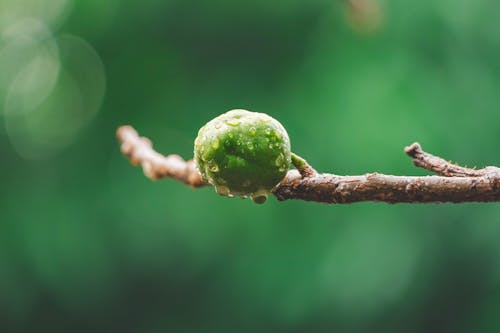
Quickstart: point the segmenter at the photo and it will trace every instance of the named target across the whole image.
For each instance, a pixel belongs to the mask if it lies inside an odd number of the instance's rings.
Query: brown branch
[[[374,173],[357,176],[339,176],[328,174],[321,174],[311,178],[303,178],[293,169],[273,192],[279,200],[296,199],[328,203],[351,203],[365,201],[378,201],[390,203],[419,203],[452,202],[456,203],[463,202],[500,202],[500,189],[486,177],[459,177],[425,176],[421,177],[409,176],[397,176]]]
[[[279,201],[293,199],[329,203],[351,203],[365,201],[378,201],[390,203],[485,202],[500,202],[500,167],[488,167],[478,170],[470,169],[453,164],[423,151],[418,143],[414,143],[404,150],[412,158],[415,165],[437,173],[442,176],[397,176],[374,173],[356,176],[341,176],[330,174],[319,174],[303,159],[294,154],[294,164],[299,170],[290,170],[273,192]],[[193,160],[186,161],[177,155],[164,156],[154,150],[149,139],[142,137],[130,126],[121,126],[116,133],[121,145],[121,152],[127,156],[134,165],[141,165],[146,176],[152,179],[167,178],[172,178],[194,187],[199,187],[210,185],[203,181],[194,164]]]

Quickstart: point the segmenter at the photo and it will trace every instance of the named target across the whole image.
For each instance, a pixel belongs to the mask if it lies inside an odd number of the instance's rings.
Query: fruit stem
[[[292,152],[291,155],[291,161],[294,166],[299,172],[303,178],[311,177],[317,173],[315,169],[310,166],[306,160],[296,154]]]

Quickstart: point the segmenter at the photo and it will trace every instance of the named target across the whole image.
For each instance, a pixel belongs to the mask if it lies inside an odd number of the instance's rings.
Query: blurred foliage
[[[308,159],[318,170],[348,175],[374,171],[397,174],[427,174],[413,166],[401,149],[417,139],[429,151],[470,166],[500,165],[500,114],[498,102],[500,87],[500,2],[492,0],[397,1],[281,0],[232,1],[154,0],[0,0],[0,24],[0,330],[4,332],[354,332],[491,332],[500,330],[500,207],[495,204],[429,205],[391,205],[369,203],[341,206],[270,200],[260,207],[247,200],[218,197],[211,188],[195,190],[169,180],[152,183],[120,155],[113,133],[119,124],[134,124],[142,134],[151,137],[160,151],[191,157],[197,129],[213,117],[234,107],[267,113],[283,122],[290,134],[293,150]]]

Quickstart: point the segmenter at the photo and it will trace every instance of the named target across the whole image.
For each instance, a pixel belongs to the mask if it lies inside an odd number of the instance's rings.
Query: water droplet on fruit
[[[265,133],[268,134],[272,133],[271,132],[271,130],[269,127],[265,129]]]
[[[281,139],[281,135],[278,131],[274,131],[274,134],[276,138]]]
[[[281,166],[283,164],[284,160],[284,156],[281,154],[276,158],[275,163],[276,166]]]
[[[226,123],[227,124],[231,126],[236,126],[240,125],[241,122],[239,120],[235,119],[229,119],[225,121]]]
[[[255,136],[256,132],[256,128],[252,126],[253,127],[250,127],[249,131],[252,136]]]
[[[215,185],[215,190],[219,195],[226,196],[231,196],[229,188],[226,186],[217,185],[216,187]]]
[[[268,190],[262,189],[255,192],[250,195],[251,198],[255,203],[260,204],[264,203],[267,199],[269,193],[271,193]]]

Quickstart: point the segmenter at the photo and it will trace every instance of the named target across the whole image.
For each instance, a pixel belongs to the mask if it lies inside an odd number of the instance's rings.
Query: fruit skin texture
[[[201,128],[195,141],[194,156],[196,165],[204,180],[212,184],[220,195],[245,197],[250,196],[258,203],[263,202],[272,189],[284,178],[291,162],[290,140],[284,127],[275,119],[265,114],[243,110],[232,110],[213,119]]]

